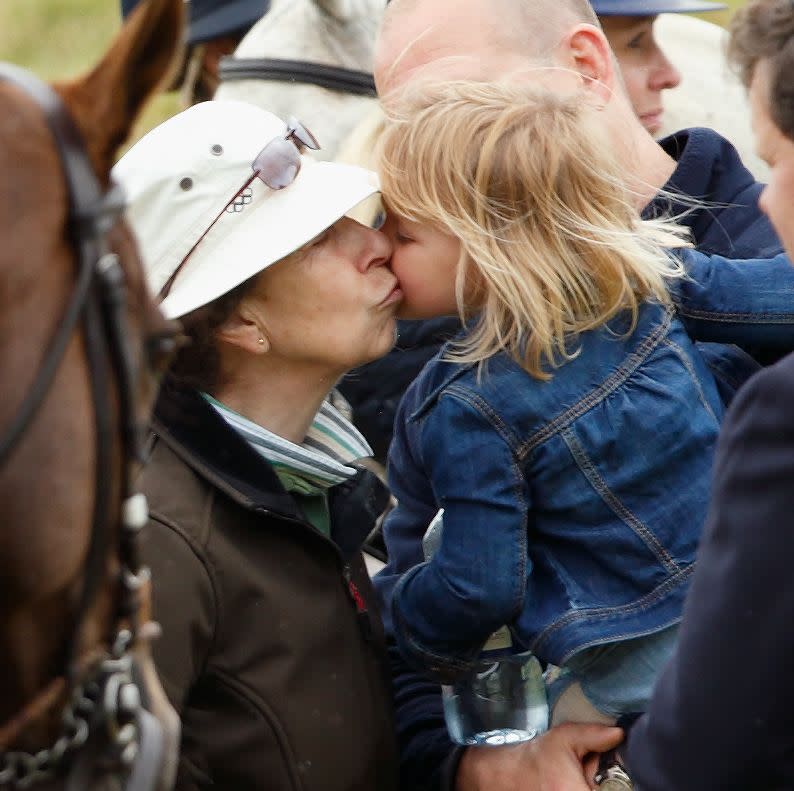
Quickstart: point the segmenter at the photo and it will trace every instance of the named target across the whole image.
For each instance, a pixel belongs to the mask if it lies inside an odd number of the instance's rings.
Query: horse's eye
[[[178,350],[184,346],[188,340],[186,336],[179,332],[169,332],[150,336],[146,341],[146,355],[150,367],[153,372],[160,374],[165,372],[173,360]]]

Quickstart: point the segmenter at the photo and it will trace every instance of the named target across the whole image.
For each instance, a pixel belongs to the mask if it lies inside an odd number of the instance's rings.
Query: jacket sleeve
[[[418,673],[408,666],[394,643],[390,641],[388,648],[393,684],[396,726],[400,757],[400,788],[406,791],[450,791],[454,786],[454,778],[463,749],[454,745],[449,737],[444,720],[443,707],[439,684]]]
[[[373,579],[380,612],[386,634],[393,636],[391,609],[393,590],[402,574],[423,561],[422,540],[425,531],[438,508],[430,483],[415,455],[414,430],[410,431],[406,417],[412,409],[415,387],[411,387],[398,408],[395,424],[394,437],[389,450],[388,467],[388,482],[389,488],[397,503],[387,516],[382,527],[387,550],[387,564]]]
[[[716,460],[712,506],[698,557],[698,566],[687,601],[676,653],[658,681],[649,711],[633,725],[625,752],[629,768],[641,791],[691,791],[789,787],[792,774],[792,667],[794,663],[794,586],[791,576],[794,502],[794,356],[752,378],[739,394],[724,423]],[[787,762],[788,782],[780,784],[780,767]]]
[[[418,441],[423,469],[412,477],[428,477],[437,505],[444,508],[444,527],[440,546],[430,562],[421,563],[404,574],[395,587],[392,599],[392,627],[398,646],[408,661],[439,680],[449,681],[468,670],[488,636],[499,627],[512,621],[523,608],[529,564],[527,550],[528,485],[509,444],[476,394],[453,386],[446,390],[430,413],[423,418]],[[426,527],[426,523],[415,527],[419,537]]]
[[[414,407],[411,390],[397,412],[395,435],[389,453],[389,485],[398,502],[387,518],[383,528],[388,551],[388,565],[373,579],[387,636],[389,667],[391,674],[397,735],[400,755],[400,788],[406,791],[438,791],[452,788],[459,750],[453,746],[445,725],[439,684],[410,667],[401,655],[395,643],[391,623],[391,599],[394,587],[402,574],[422,561],[422,536],[438,508],[428,479],[414,454],[406,417]]]
[[[679,315],[693,340],[737,345],[745,349],[765,348],[789,351],[794,349],[794,268],[785,253],[768,259],[734,260],[714,255],[706,255],[695,250],[684,249],[676,252],[684,264],[687,276],[671,283],[671,293]]]
[[[142,534],[142,559],[152,572],[152,603],[153,617],[162,626],[162,635],[153,645],[153,654],[163,685],[171,703],[181,716],[190,688],[203,671],[215,630],[215,597],[212,583],[207,569],[188,539],[176,525],[153,515]]]

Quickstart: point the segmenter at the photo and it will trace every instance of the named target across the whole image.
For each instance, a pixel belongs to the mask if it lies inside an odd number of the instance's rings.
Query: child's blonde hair
[[[501,351],[509,352],[533,377],[548,379],[548,369],[577,355],[572,345],[579,333],[601,326],[621,311],[630,311],[633,330],[642,300],[670,301],[665,280],[682,275],[681,265],[663,248],[682,245],[685,231],[668,220],[642,221],[602,126],[589,120],[598,111],[581,96],[561,97],[529,85],[465,82],[421,86],[391,111],[379,144],[383,194],[391,211],[410,220],[427,223],[460,239],[462,249],[456,284],[457,307],[464,322],[478,315],[468,334],[450,353],[457,362],[481,362]]]

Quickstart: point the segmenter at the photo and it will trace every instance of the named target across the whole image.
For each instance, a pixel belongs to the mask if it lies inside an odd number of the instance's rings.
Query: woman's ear
[[[585,90],[592,92],[604,104],[609,101],[615,87],[616,74],[616,61],[606,37],[601,29],[592,24],[578,24],[567,35],[568,52],[574,68],[583,78]]]
[[[252,312],[245,309],[244,301],[216,330],[218,340],[244,351],[254,354],[263,354],[270,350],[270,343],[264,328],[260,326]]]

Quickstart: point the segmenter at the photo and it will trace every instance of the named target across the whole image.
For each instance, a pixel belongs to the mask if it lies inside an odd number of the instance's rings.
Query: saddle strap
[[[357,95],[375,97],[376,93],[374,79],[371,73],[323,64],[295,60],[268,58],[236,58],[228,55],[220,60],[219,77],[222,82],[256,79],[309,84],[340,92]]]

